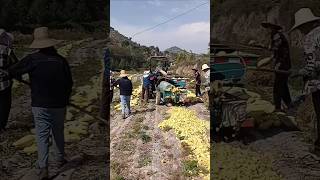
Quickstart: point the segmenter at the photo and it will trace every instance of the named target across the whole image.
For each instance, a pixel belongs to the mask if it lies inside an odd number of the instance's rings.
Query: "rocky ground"
[[[25,175],[31,173],[37,159],[35,150],[31,150],[29,154],[25,152],[25,149],[13,146],[13,143],[25,136],[32,134],[33,125],[31,113],[30,100],[30,91],[28,87],[21,84],[17,84],[14,89],[12,109],[7,131],[0,135],[0,167],[1,179],[8,180],[20,179]],[[108,177],[106,168],[107,166],[107,159],[106,154],[108,147],[106,141],[107,137],[106,128],[100,125],[97,121],[74,109],[68,108],[67,120],[65,128],[71,131],[67,124],[80,124],[80,121],[85,121],[82,129],[81,134],[66,135],[68,139],[66,143],[66,152],[67,158],[81,155],[81,162],[77,163],[75,167],[68,171],[69,175],[61,179],[105,179]],[[74,80],[74,84],[73,101],[77,104],[82,100],[80,106],[87,109],[93,115],[97,115],[99,110],[100,74],[102,67],[103,49],[106,45],[107,40],[97,40],[89,37],[88,39],[67,41],[59,48],[59,52],[67,58],[71,66]],[[57,169],[49,169],[50,174],[53,175],[57,173]],[[50,156],[50,167],[52,160],[52,156]],[[83,117],[87,117],[86,121]],[[70,137],[77,137],[73,139]]]

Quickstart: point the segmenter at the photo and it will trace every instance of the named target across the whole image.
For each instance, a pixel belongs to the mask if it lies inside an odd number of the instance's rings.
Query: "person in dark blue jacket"
[[[118,86],[119,84],[120,92],[120,97],[122,113],[123,119],[125,119],[131,114],[130,103],[132,93],[133,89],[133,86],[131,81],[128,77],[128,75],[125,70],[121,70],[120,75],[120,79],[117,80],[114,84],[114,86]]]
[[[148,103],[149,97],[149,89],[152,84],[151,79],[150,80],[151,75],[150,71],[145,71],[143,75],[142,84],[143,84],[142,87],[142,100],[143,100],[147,103]]]

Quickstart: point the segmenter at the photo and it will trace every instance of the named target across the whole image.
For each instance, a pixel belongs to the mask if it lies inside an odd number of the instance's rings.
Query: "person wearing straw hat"
[[[143,102],[148,103],[150,94],[149,93],[149,88],[151,87],[152,83],[151,78],[150,80],[151,76],[151,71],[144,71],[142,79],[142,101],[145,101]]]
[[[3,70],[3,72],[0,72],[0,133],[4,131],[7,125],[8,120],[10,112],[12,99],[11,90],[12,92],[12,84],[13,82],[6,72],[6,70],[10,68],[13,65],[18,62],[18,60],[15,55],[13,51],[13,43],[14,39],[13,35],[7,32],[3,29],[0,29],[0,70]]]
[[[202,66],[202,70],[204,74],[205,81],[204,85],[207,86],[211,85],[210,84],[210,68],[207,64],[203,64]]]
[[[317,141],[316,139],[314,149],[316,154],[320,155],[320,17],[316,17],[313,13],[310,8],[302,8],[295,13],[295,23],[289,32],[291,33],[297,29],[305,35],[304,40],[304,51],[305,61],[306,65],[296,74],[292,76],[298,75],[303,76],[306,81],[304,92],[304,94],[312,94],[313,103],[317,121]]]
[[[56,157],[56,165],[59,167],[66,163],[64,147],[64,122],[66,114],[66,107],[69,103],[70,96],[72,91],[73,81],[69,65],[66,59],[60,55],[54,47],[60,42],[49,37],[47,26],[34,29],[34,39],[29,48],[37,50],[37,51],[24,57],[22,60],[10,68],[8,72],[13,77],[19,76],[27,73],[29,75],[31,91],[32,105],[31,103],[35,126],[38,157],[38,161],[36,165],[39,179],[44,179],[48,178],[48,166],[49,144],[49,138],[52,134],[54,142],[54,146]]]
[[[125,70],[121,70],[120,73],[120,79],[117,80],[114,84],[114,86],[119,86],[120,90],[120,99],[121,103],[122,115],[123,119],[125,119],[131,114],[130,103],[132,92],[133,90],[133,86],[131,81],[128,77],[128,75]]]
[[[289,45],[288,41],[285,36],[282,32],[282,28],[279,24],[275,18],[268,18],[268,21],[261,23],[261,26],[269,30],[271,35],[271,40],[270,49],[273,54],[272,58],[274,65],[274,69],[276,70],[289,71],[291,67],[291,62]],[[284,110],[280,107],[283,100],[289,110],[291,106],[291,102],[292,102],[288,85],[289,74],[280,73],[276,72],[275,75],[273,91],[273,97],[276,110],[280,112]]]
[[[196,95],[197,97],[201,96],[201,88],[200,90],[201,84],[201,77],[197,63],[192,69],[194,71],[194,75],[196,84],[195,89]]]

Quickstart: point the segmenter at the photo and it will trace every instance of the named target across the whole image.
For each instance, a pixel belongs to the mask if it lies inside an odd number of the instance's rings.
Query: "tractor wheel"
[[[156,91],[156,105],[160,105],[161,97],[160,91]]]

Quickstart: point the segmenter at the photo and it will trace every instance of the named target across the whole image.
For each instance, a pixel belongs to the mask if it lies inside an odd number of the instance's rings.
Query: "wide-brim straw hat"
[[[41,28],[36,28],[34,31],[34,39],[32,43],[29,47],[30,48],[35,49],[39,49],[51,47],[56,45],[61,42],[61,41],[54,39],[53,39],[49,37],[48,28],[46,27],[39,27]]]
[[[282,30],[283,29],[276,18],[274,17],[270,17],[270,15],[267,19],[267,21],[261,23],[261,26],[265,28],[278,30]]]
[[[119,77],[127,77],[128,75],[125,70],[121,70],[120,73]]]
[[[203,64],[202,67],[202,71],[209,69],[211,68],[206,64]]]
[[[283,28],[279,25],[268,22],[263,22],[262,21],[261,26],[265,28],[278,30],[282,30]]]
[[[307,8],[303,8],[299,10],[295,13],[295,23],[291,29],[288,31],[290,32],[296,29],[302,25],[307,23],[315,21],[320,20],[320,17],[315,16],[311,10],[312,9]]]
[[[192,70],[198,71],[199,69],[198,65],[197,64],[193,66]]]

